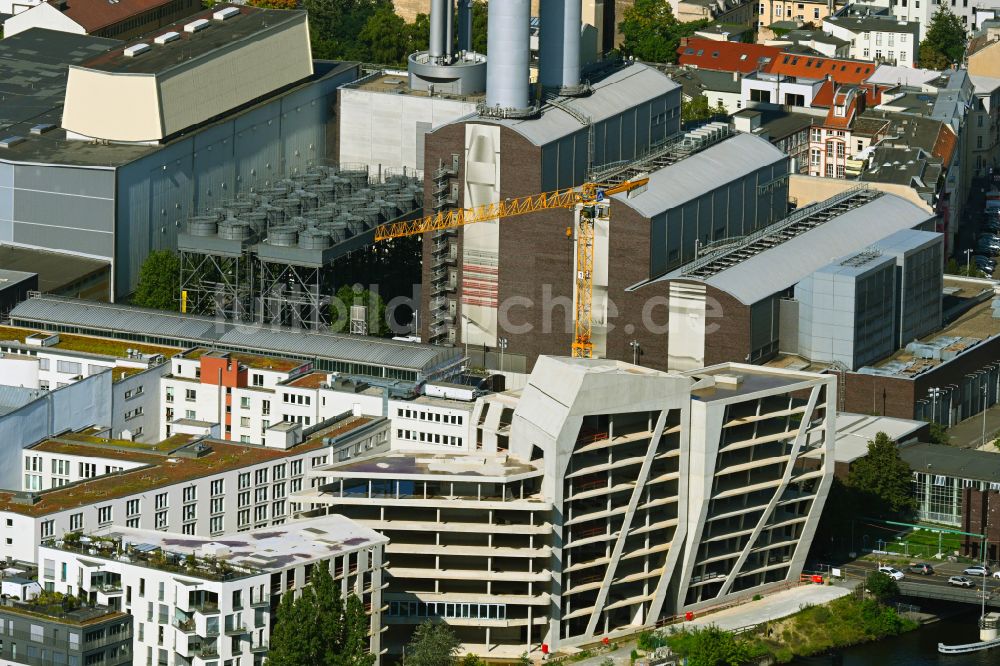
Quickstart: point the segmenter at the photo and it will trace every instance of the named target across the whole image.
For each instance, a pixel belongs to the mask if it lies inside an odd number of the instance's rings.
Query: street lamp
[[[633,364],[638,366],[638,359],[640,347],[639,341],[634,339],[629,342],[629,346],[633,349]]]
[[[503,366],[504,352],[508,346],[508,338],[500,337],[497,342],[500,352],[500,358],[499,369],[502,374],[503,371]]]
[[[971,256],[974,250],[970,249],[966,249],[964,252],[966,256],[967,262],[967,275],[971,277]]]
[[[934,423],[938,422],[937,415],[937,401],[943,392],[941,388],[937,387],[931,387],[928,392],[932,400],[932,407],[931,422]]]

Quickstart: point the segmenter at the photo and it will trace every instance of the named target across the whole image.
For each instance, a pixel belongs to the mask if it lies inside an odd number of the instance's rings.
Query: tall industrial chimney
[[[582,24],[582,0],[551,0],[540,4],[540,35],[539,56],[540,60],[539,81],[544,88],[559,90],[562,94],[576,94],[580,88],[580,39]]]
[[[458,0],[458,51],[463,52],[472,51],[473,10],[472,6],[473,0]]]
[[[530,20],[530,0],[502,0],[489,3],[488,8],[487,88],[486,107],[492,113],[501,112],[505,115],[521,115],[530,111],[529,92]]]
[[[430,18],[430,37],[428,55],[437,63],[445,62],[451,51],[449,30],[451,21],[449,20],[451,0],[432,0]]]
[[[463,33],[458,50],[463,54],[457,58],[454,46],[455,29],[454,10],[455,0],[431,0],[429,50],[411,54],[408,58],[408,67],[410,88],[414,90],[431,91],[460,95],[480,94],[486,89],[487,63],[485,55],[471,52],[471,0],[460,0],[459,31]]]

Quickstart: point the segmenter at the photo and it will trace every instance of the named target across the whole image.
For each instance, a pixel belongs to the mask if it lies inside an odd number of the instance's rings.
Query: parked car
[[[992,577],[996,579],[1000,579],[1000,569],[992,574]]]
[[[948,584],[958,587],[969,588],[974,588],[975,584],[972,580],[964,576],[952,576],[947,580]]]
[[[911,573],[923,575],[933,575],[934,571],[933,567],[929,564],[925,563],[911,563],[908,568],[908,571]]]
[[[976,267],[976,268],[990,276],[995,272],[997,266],[996,261],[989,257],[982,255],[975,255],[973,258],[973,263]]]
[[[979,242],[976,246],[975,251],[979,254],[985,255],[990,257],[994,257],[1000,254],[1000,246],[994,245],[987,243]]]
[[[963,572],[964,575],[969,576],[986,576],[990,575],[990,570],[988,566],[982,565],[973,565],[966,568]]]
[[[903,572],[896,569],[892,567],[886,566],[882,566],[878,568],[879,572],[889,576],[897,581],[902,580],[904,576]]]
[[[1000,236],[990,233],[981,233],[976,241],[979,243],[985,242],[991,244],[1000,244]]]

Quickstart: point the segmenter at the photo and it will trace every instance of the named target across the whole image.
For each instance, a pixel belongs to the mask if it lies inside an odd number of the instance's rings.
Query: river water
[[[959,644],[979,641],[977,622],[979,614],[977,610],[966,615],[957,616],[924,626],[912,632],[873,643],[840,650],[828,655],[798,660],[793,663],[805,666],[996,666],[1000,663],[1000,648],[963,655],[942,655],[937,652],[937,643]]]

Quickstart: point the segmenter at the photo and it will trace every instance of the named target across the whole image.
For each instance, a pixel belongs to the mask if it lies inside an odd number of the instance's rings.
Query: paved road
[[[939,590],[946,589],[950,591],[959,592],[968,597],[969,603],[978,603],[981,597],[983,586],[983,577],[966,576],[974,581],[974,587],[970,589],[959,588],[946,582],[950,576],[963,575],[963,570],[969,565],[958,563],[931,561],[930,563],[936,572],[932,575],[923,575],[904,572],[904,581],[910,589],[906,591],[918,596],[922,593],[920,587],[927,587],[932,594],[935,588]],[[866,576],[868,572],[875,570],[878,565],[874,562],[862,559],[840,567],[849,577],[861,577]],[[1000,601],[1000,579],[988,577],[985,584],[988,598]]]

